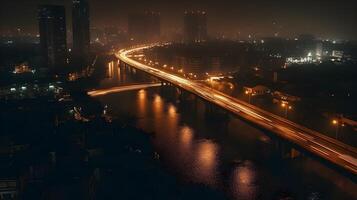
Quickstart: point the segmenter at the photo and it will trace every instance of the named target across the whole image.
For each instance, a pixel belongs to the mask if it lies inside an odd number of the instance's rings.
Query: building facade
[[[73,0],[72,16],[73,34],[73,59],[78,63],[86,64],[89,62],[90,44],[90,22],[89,5],[88,0]]]
[[[65,10],[64,6],[50,5],[42,5],[38,7],[38,14],[39,26],[40,40],[41,52],[43,60],[43,67],[48,68],[49,71],[56,72],[60,71],[67,63],[67,52],[66,29],[66,25]]]
[[[143,13],[137,13],[129,15],[128,20],[128,30],[129,36],[133,41],[144,42],[148,43],[149,42],[154,42],[159,41],[161,33],[161,20],[160,13],[156,12],[147,12]]]
[[[187,42],[202,42],[207,40],[207,19],[206,12],[202,11],[193,11],[187,12],[186,10],[184,17],[184,40]]]

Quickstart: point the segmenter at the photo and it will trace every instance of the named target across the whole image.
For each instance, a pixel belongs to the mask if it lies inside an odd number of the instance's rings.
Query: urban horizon
[[[212,200],[231,199],[244,200],[265,199],[280,200],[315,199],[357,199],[357,42],[345,38],[355,38],[355,2],[346,0],[325,2],[300,0],[296,2],[279,0],[275,2],[257,1],[216,2],[194,1],[140,1],[133,3],[111,0],[100,1],[84,0],[35,0],[31,1],[17,0],[2,3],[13,13],[4,13],[2,7],[0,47],[0,200],[31,199],[205,199]],[[19,18],[8,18],[18,13]]]
[[[183,2],[183,5],[177,6],[175,4],[169,5],[163,2],[153,3],[154,6],[144,6],[148,3],[130,9],[130,4],[125,4],[122,7],[120,2],[112,2],[108,0],[99,2],[91,2],[91,27],[95,27],[102,28],[114,26],[123,31],[128,31],[128,17],[134,13],[142,13],[148,11],[152,11],[161,13],[162,34],[169,36],[182,32],[183,26],[183,17],[185,11],[196,11],[201,10],[207,12],[208,32],[212,37],[217,37],[224,36],[230,39],[240,38],[245,39],[250,35],[256,38],[277,36],[287,38],[294,38],[302,34],[312,34],[321,39],[340,40],[356,40],[357,31],[354,25],[356,17],[354,11],[357,7],[354,1],[345,0],[337,3],[301,2],[301,6],[305,4],[310,6],[304,7],[288,2],[284,3],[277,1],[269,5],[262,2],[250,3],[237,2],[237,3],[228,2],[219,4],[211,3],[205,4],[197,2]],[[65,6],[66,11],[67,23],[71,22],[71,6],[70,1],[49,1],[41,0],[26,2],[19,6],[15,7],[18,1],[5,1],[3,8],[12,8],[15,13],[9,13],[4,10],[0,25],[2,31],[2,35],[9,34],[8,30],[12,30],[15,34],[17,29],[21,29],[25,33],[38,34],[37,21],[37,7],[41,4],[48,4],[61,5]],[[245,9],[258,9],[248,14]],[[223,6],[230,6],[228,10]],[[16,16],[16,21],[11,20]],[[71,31],[71,25],[67,28]],[[110,5],[117,5],[117,8]],[[343,23],[339,22],[343,19]]]

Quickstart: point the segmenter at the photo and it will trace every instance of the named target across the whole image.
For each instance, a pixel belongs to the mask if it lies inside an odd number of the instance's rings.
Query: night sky
[[[209,34],[224,34],[228,36],[235,36],[239,31],[243,37],[251,33],[257,36],[272,36],[276,31],[281,36],[293,37],[302,33],[310,33],[322,38],[349,39],[357,40],[357,0],[299,0],[238,0],[232,1],[218,0],[210,2],[206,0],[139,0],[132,1],[116,0],[90,0],[91,8],[91,26],[102,27],[115,25],[125,30],[127,25],[127,14],[137,11],[141,11],[152,10],[161,12],[163,29],[163,33],[170,33],[176,31],[180,31],[183,21],[183,12],[186,10],[206,10],[208,13],[208,18]],[[11,29],[20,28],[27,32],[37,33],[37,29],[36,8],[38,4],[63,4],[67,6],[68,24],[70,23],[71,0],[1,0],[0,21],[0,32],[3,33]]]

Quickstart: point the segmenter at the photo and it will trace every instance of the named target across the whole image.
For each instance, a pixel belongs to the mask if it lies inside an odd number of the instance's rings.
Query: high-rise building
[[[64,6],[50,5],[42,5],[38,7],[39,32],[40,34],[40,42],[42,57],[44,62],[43,63],[50,71],[57,72],[63,67],[67,64],[67,52],[66,29],[66,25],[65,10]]]
[[[160,13],[156,12],[147,12],[143,13],[138,13],[129,15],[128,20],[128,29],[129,35],[131,39],[140,42],[150,42],[157,41],[160,39],[161,31]]]
[[[107,44],[113,43],[117,43],[118,41],[119,34],[119,30],[118,27],[114,26],[108,26],[110,27],[105,27],[104,29],[105,39],[107,40],[105,40]]]
[[[202,11],[193,11],[187,12],[186,10],[184,17],[184,37],[186,42],[201,42],[207,40],[207,19],[206,12]]]
[[[72,20],[73,30],[73,52],[74,60],[83,64],[87,64],[89,59],[90,47],[90,24],[89,5],[88,0],[73,0]]]

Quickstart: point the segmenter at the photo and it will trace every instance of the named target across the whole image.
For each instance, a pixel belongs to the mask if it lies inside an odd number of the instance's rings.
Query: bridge
[[[281,117],[261,109],[238,99],[232,97],[198,82],[184,78],[150,66],[139,62],[131,58],[131,55],[154,46],[155,45],[150,45],[146,46],[136,47],[129,49],[124,49],[119,51],[116,55],[119,60],[129,66],[147,73],[163,81],[194,94],[209,102],[218,106],[240,117],[253,123],[258,126],[271,132],[301,147],[311,153],[330,162],[355,175],[357,174],[357,149],[331,138]]]

